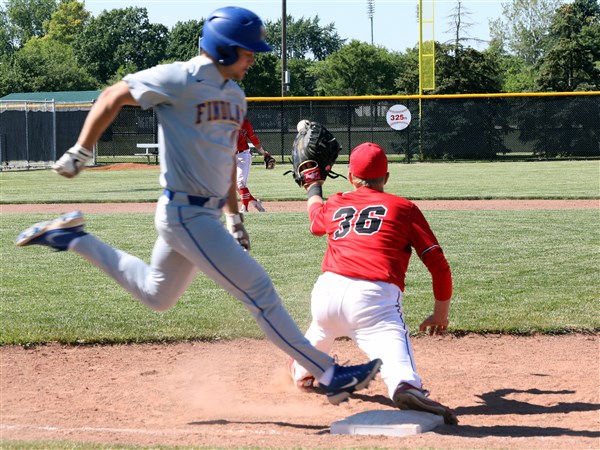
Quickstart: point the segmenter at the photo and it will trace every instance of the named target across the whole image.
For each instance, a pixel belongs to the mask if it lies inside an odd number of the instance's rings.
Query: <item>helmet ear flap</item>
[[[217,46],[216,50],[218,54],[218,62],[226,66],[233,64],[238,58],[237,52],[235,47],[231,46],[225,47],[221,46]]]

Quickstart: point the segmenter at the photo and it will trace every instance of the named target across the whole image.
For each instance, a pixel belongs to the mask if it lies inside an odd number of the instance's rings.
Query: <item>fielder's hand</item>
[[[239,213],[232,214],[225,214],[226,224],[227,229],[230,233],[247,252],[251,249],[250,244],[249,236],[244,226],[243,221],[243,215]]]
[[[448,319],[439,319],[434,317],[436,316],[432,315],[424,320],[421,324],[419,328],[420,332],[427,332],[431,336],[438,335],[442,335],[446,333],[449,323]]]
[[[267,170],[274,169],[276,165],[276,161],[267,150],[263,151],[263,155],[264,159],[265,167]]]

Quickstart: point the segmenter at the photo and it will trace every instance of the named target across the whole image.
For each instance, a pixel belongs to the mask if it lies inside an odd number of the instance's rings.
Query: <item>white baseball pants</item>
[[[252,161],[250,150],[239,152],[237,154],[237,186],[238,190],[247,187],[247,182]]]
[[[350,278],[325,271],[318,279],[313,288],[311,302],[312,322],[305,335],[316,348],[330,354],[336,338],[345,336],[351,338],[370,359],[379,358],[383,361],[381,376],[387,387],[391,399],[396,388],[400,382],[407,382],[418,388],[422,388],[422,381],[417,374],[408,330],[402,309],[402,293],[398,286],[389,283],[368,281]],[[295,380],[300,380],[311,373],[296,362],[294,368]]]
[[[159,236],[153,249],[150,266],[135,256],[114,248],[91,235],[86,235],[74,241],[70,248],[101,269],[146,306],[158,311],[163,311],[173,307],[200,270],[245,305],[264,332],[267,338],[287,354],[300,361],[319,378],[334,363],[330,355],[313,348],[283,306],[270,278],[261,265],[244,250],[225,228],[220,219],[221,209],[194,206],[162,196],[157,205],[155,224]]]

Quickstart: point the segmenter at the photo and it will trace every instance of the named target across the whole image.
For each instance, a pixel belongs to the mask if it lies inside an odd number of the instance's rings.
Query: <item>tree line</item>
[[[85,2],[74,0],[6,0],[0,8],[0,97],[15,92],[72,91],[101,89],[121,79],[124,75],[159,64],[188,59],[198,54],[198,39],[201,34],[204,18],[181,21],[171,27],[149,22],[147,8],[131,7],[106,10],[94,17],[85,9]],[[512,0],[502,4],[503,17],[490,22],[490,40],[486,49],[480,51],[470,46],[468,12],[462,1],[457,1],[451,20],[453,40],[446,42],[435,42],[436,89],[426,93],[441,94],[518,92],[563,92],[600,90],[600,6],[597,0],[578,0],[568,3],[557,0]],[[296,19],[289,15],[286,19],[286,60],[291,79],[289,96],[341,96],[418,94],[419,89],[418,43],[402,52],[363,42],[341,38],[333,23],[322,25],[319,17]],[[242,83],[248,96],[277,97],[281,95],[282,25],[280,20],[265,22],[267,40],[275,52],[257,55],[257,61]]]

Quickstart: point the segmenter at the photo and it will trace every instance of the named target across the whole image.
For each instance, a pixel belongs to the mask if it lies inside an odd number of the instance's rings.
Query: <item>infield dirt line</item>
[[[282,432],[274,429],[265,429],[259,430],[218,428],[217,430],[208,427],[201,430],[187,429],[157,429],[153,430],[137,428],[88,427],[68,427],[19,424],[0,424],[0,430],[7,431],[28,431],[54,433],[77,433],[81,432],[121,434],[152,435],[160,436],[169,435],[182,435],[187,436],[193,434],[199,434],[201,435],[212,434],[216,435],[225,433],[230,434],[248,434],[267,435],[290,436],[305,436],[305,433]],[[228,424],[227,428],[234,424]]]
[[[416,200],[415,202],[422,210],[529,210],[582,209],[600,209],[600,200],[596,199],[572,200],[528,200],[506,199],[504,200]],[[89,213],[146,213],[155,212],[156,202],[134,203],[75,203],[31,204],[0,204],[0,213],[53,213],[58,214],[78,210]],[[262,202],[268,212],[306,212],[306,201],[282,201],[280,202]],[[252,210],[249,214],[255,214]]]

